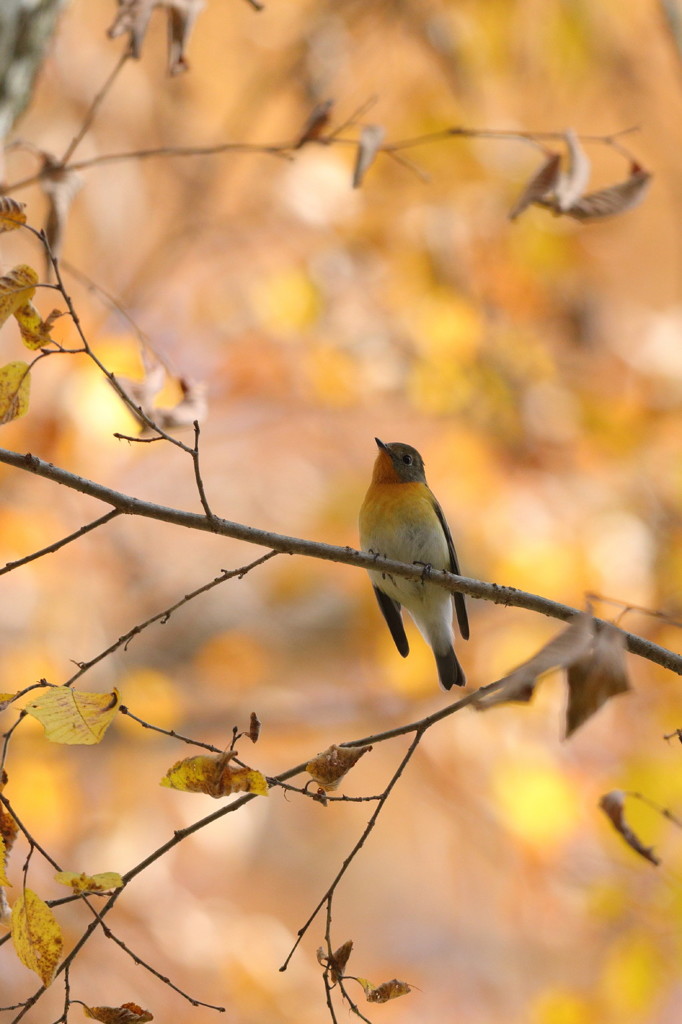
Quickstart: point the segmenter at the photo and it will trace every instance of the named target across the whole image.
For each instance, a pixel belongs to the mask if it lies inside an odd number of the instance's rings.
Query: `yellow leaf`
[[[153,1020],[153,1015],[132,1002],[128,1002],[119,1007],[109,1007],[105,1006],[93,1007],[83,1006],[85,1016],[99,1021],[103,1024],[143,1024]]]
[[[30,390],[30,374],[28,364],[22,361],[15,361],[0,368],[0,424],[4,424],[25,414],[28,409]]]
[[[40,315],[32,304],[29,302],[15,310],[14,315],[17,321],[24,345],[33,351],[48,345],[53,341],[49,332],[55,315],[51,314],[47,321],[43,321]]]
[[[0,233],[14,230],[26,223],[25,203],[15,200],[8,196],[4,196],[0,198]]]
[[[50,986],[60,957],[63,943],[60,927],[50,908],[30,889],[26,889],[13,905],[11,919],[11,936],[18,958],[39,976],[44,986]]]
[[[45,729],[46,737],[53,742],[67,744],[95,744],[100,742],[117,712],[120,702],[120,696],[117,689],[110,693],[93,693],[78,691],[68,687],[52,687],[26,706],[25,710],[39,720]]]
[[[248,792],[257,795],[268,795],[268,786],[265,777],[258,771],[246,768],[232,768],[228,762],[233,755],[219,754],[221,755],[198,755],[176,762],[161,780],[160,785],[182,791],[202,793],[217,798],[239,792]]]
[[[74,893],[91,892],[102,892],[122,888],[124,883],[120,874],[116,872],[107,872],[90,875],[83,873],[78,874],[74,872],[60,872],[55,875],[55,880],[61,884],[71,887]]]
[[[0,712],[4,710],[12,703],[15,698],[17,694],[8,692],[0,692]]]
[[[0,837],[0,886],[12,886],[6,876],[5,870],[7,859],[7,852],[2,834]]]
[[[31,267],[20,263],[5,275],[0,278],[0,327],[18,309],[30,302],[35,293],[35,287],[39,280],[37,272]]]

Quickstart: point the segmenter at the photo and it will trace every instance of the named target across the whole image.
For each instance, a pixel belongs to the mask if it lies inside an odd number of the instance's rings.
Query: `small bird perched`
[[[362,549],[368,552],[406,563],[413,562],[459,574],[458,562],[450,531],[439,503],[427,485],[422,457],[414,447],[400,443],[385,443],[375,437],[379,450],[374,467],[372,480],[361,508],[359,522]],[[407,610],[434,653],[441,687],[448,690],[454,685],[463,686],[466,680],[453,647],[452,607],[453,599],[462,638],[469,639],[469,626],[464,597],[461,593],[452,594],[443,588],[423,580],[414,581],[370,569],[369,573],[378,602],[400,654],[404,657],[410,652],[400,609],[403,604]]]

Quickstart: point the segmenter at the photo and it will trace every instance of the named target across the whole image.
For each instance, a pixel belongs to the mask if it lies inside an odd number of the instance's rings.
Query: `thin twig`
[[[240,579],[253,569],[274,557],[279,552],[271,551],[239,569],[223,570],[219,576],[186,595],[169,607],[138,624],[121,636],[111,645],[87,662],[78,663],[78,671],[66,681],[64,685],[70,686],[91,668],[122,646],[127,646],[133,638],[151,625],[157,622],[165,624],[174,612],[198,596],[235,577]]]
[[[130,51],[125,51],[120,57],[103,85],[94,98],[84,118],[82,125],[68,146],[60,162],[60,166],[64,168],[92,125],[99,109],[123,67],[130,57]]]
[[[153,724],[145,721],[134,714],[124,705],[119,705],[118,712],[130,718],[138,723],[145,729],[152,730],[182,742],[202,748],[218,754],[222,753],[223,749],[207,743],[183,736],[174,730],[167,730]]]
[[[4,567],[0,568],[0,576],[43,556],[55,552],[69,543],[80,538],[89,532],[105,524],[122,513],[118,510],[113,508],[112,510],[90,523],[83,526],[73,533],[48,546],[17,560],[6,563]]]
[[[313,910],[304,924],[298,931],[296,941],[279,970],[285,972],[293,955],[301,941],[327,900],[332,896],[351,863],[373,830],[377,820],[390,794],[415,751],[424,733],[424,728],[420,728],[415,731],[414,737],[394,774],[389,782],[360,837],[344,860],[334,879],[323,896]]]
[[[193,424],[195,441],[192,453],[192,458],[196,482],[201,504],[208,519],[212,521],[214,517],[207,500],[203,481],[200,468],[199,444],[200,432],[199,420],[194,420]]]

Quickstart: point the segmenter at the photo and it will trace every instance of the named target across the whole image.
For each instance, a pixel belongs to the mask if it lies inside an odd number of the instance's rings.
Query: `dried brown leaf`
[[[297,149],[303,147],[306,143],[319,138],[323,131],[329,122],[334,103],[334,99],[328,99],[315,105],[292,148]]]
[[[346,966],[350,957],[353,947],[353,940],[348,940],[335,950],[329,959],[328,964],[332,981],[335,985],[344,975]]]
[[[611,186],[584,196],[568,209],[559,212],[564,212],[569,216],[584,222],[600,219],[610,216],[615,216],[633,208],[643,200],[648,190],[652,175],[647,171],[638,167],[634,167],[629,177],[623,181]]]
[[[186,57],[186,49],[189,37],[199,14],[206,0],[173,0],[166,3],[168,10],[168,33],[169,39],[168,62],[168,69],[171,76],[187,71],[189,66]]]
[[[259,739],[261,727],[261,723],[257,716],[256,712],[251,712],[249,725],[249,729],[247,735],[254,745]]]
[[[162,0],[118,0],[119,10],[107,33],[110,38],[115,38],[123,34],[128,33],[130,37],[130,53],[135,58],[140,58],[141,50],[153,9],[160,4]]]
[[[620,790],[614,790],[604,795],[599,802],[600,807],[610,819],[615,829],[623,838],[628,845],[637,853],[656,866],[660,865],[660,860],[654,852],[653,847],[646,847],[627,824],[624,817],[625,794]]]
[[[358,188],[361,184],[367,171],[374,161],[380,149],[385,133],[383,126],[377,125],[364,125],[361,131],[356,157],[352,181],[353,188]]]
[[[568,700],[566,730],[566,739],[613,696],[626,692],[630,689],[627,671],[625,638],[623,633],[613,625],[600,625],[596,632],[592,648],[568,667]]]
[[[119,1007],[99,1006],[83,1006],[85,1016],[98,1021],[102,1024],[146,1024],[154,1019],[152,1014],[134,1003],[128,1001]]]
[[[594,618],[586,613],[579,613],[571,621],[569,626],[551,640],[529,659],[500,681],[499,689],[487,696],[480,698],[474,705],[480,709],[486,709],[495,705],[512,701],[519,702],[529,702],[532,698],[538,679],[551,669],[570,666],[590,649],[594,634]]]
[[[392,979],[366,992],[367,1001],[373,1003],[381,1004],[409,993],[412,987],[407,983],[396,979]]]
[[[344,747],[333,744],[306,764],[306,770],[318,784],[326,791],[332,791],[336,789],[343,778],[364,754],[372,750],[372,746]]]
[[[247,792],[256,795],[268,796],[268,784],[261,772],[253,769],[238,767],[234,768],[228,763],[235,755],[233,751],[218,755],[198,755],[178,761],[171,767],[161,781],[162,786],[186,792],[206,794],[217,799],[238,792]]]
[[[528,183],[517,201],[509,213],[509,219],[514,220],[532,204],[544,198],[553,193],[559,179],[561,162],[561,153],[550,153],[543,164]]]
[[[565,138],[568,156],[568,165],[566,171],[561,172],[555,191],[556,205],[559,211],[564,212],[570,208],[581,198],[589,181],[591,169],[591,164],[576,135],[572,129],[568,129],[565,133]]]

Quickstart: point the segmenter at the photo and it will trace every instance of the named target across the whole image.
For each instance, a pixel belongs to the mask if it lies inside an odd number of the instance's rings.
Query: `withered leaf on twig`
[[[572,129],[568,129],[564,136],[566,144],[568,157],[568,165],[566,170],[562,171],[556,184],[556,205],[559,211],[564,212],[568,210],[579,200],[588,184],[591,170],[591,164],[576,135]]]
[[[616,830],[634,851],[656,866],[660,865],[660,860],[654,852],[653,848],[645,846],[625,821],[624,813],[625,793],[620,790],[614,790],[601,797],[599,805],[611,821]]]
[[[610,698],[630,690],[626,665],[626,647],[624,634],[612,624],[600,625],[596,631],[591,649],[568,667],[568,699],[566,729],[566,739],[582,724],[586,721]]]
[[[385,134],[385,129],[379,125],[365,125],[362,129],[358,146],[352,182],[353,188],[359,187],[367,171],[376,158]]]
[[[185,52],[188,39],[197,17],[204,5],[206,0],[119,0],[119,9],[114,21],[108,31],[109,38],[114,38],[128,32],[130,39],[130,53],[135,58],[139,58],[154,8],[161,7],[166,9],[168,20],[168,37],[169,41],[168,62],[168,70],[172,76],[188,69]]]
[[[533,656],[500,681],[499,689],[487,696],[482,697],[473,705],[480,709],[486,709],[492,706],[510,701],[521,702],[530,702],[539,678],[551,669],[568,666],[583,656],[590,648],[594,634],[594,618],[586,613],[580,613],[571,620],[570,625],[545,645]]]
[[[329,748],[309,761],[306,766],[306,770],[318,784],[326,791],[332,791],[336,789],[344,777],[363,755],[372,750],[372,746],[344,747],[333,744]]]
[[[50,154],[44,153],[40,182],[41,188],[48,200],[48,212],[45,228],[45,233],[51,253],[56,258],[60,257],[67,217],[74,198],[82,186],[82,181],[74,171],[64,167]],[[51,280],[52,266],[48,256],[46,270],[47,281]]]
[[[514,220],[532,204],[543,199],[555,190],[560,175],[561,153],[550,153],[544,163],[528,183],[524,190],[509,214],[509,219]]]
[[[299,149],[308,142],[319,138],[322,132],[329,122],[334,103],[334,99],[328,99],[315,105],[293,146],[294,149]]]
[[[634,166],[628,178],[609,187],[585,195],[568,209],[564,211],[567,215],[584,222],[617,215],[633,208],[643,200],[649,187],[652,175],[647,171],[639,167]]]
[[[332,982],[335,984],[344,976],[345,968],[348,962],[353,946],[353,940],[347,940],[329,956],[325,951],[323,947],[319,947],[317,951],[317,960],[323,966],[329,969]]]

